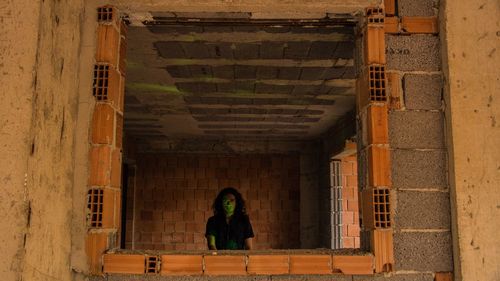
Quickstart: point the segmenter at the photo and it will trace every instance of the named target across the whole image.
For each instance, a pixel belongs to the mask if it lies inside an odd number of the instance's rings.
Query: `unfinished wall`
[[[39,4],[27,5],[31,3],[38,3],[39,1],[5,1],[0,6],[0,19],[2,26],[0,33],[0,83],[2,89],[0,93],[0,121],[0,145],[3,157],[0,166],[1,193],[0,198],[0,211],[3,215],[2,220],[2,231],[0,231],[0,250],[2,254],[0,261],[0,275],[7,280],[16,280],[20,278],[24,253],[23,243],[28,216],[29,204],[26,198],[26,189],[25,182],[31,141],[29,136],[31,121],[34,76],[33,71],[36,65],[36,50],[38,30]],[[22,22],[15,20],[25,12],[33,15]]]
[[[225,155],[181,154],[139,154],[136,159],[137,167],[134,202],[127,202],[127,206],[133,205],[135,217],[133,231],[131,221],[127,224],[127,248],[165,250],[206,250],[205,228],[207,219],[214,214],[210,207],[221,188],[233,186],[243,194],[255,234],[254,245],[256,249],[283,249],[299,247],[299,158],[295,155]]]
[[[83,1],[74,1],[71,5],[50,1],[6,1],[0,5],[2,16],[2,46],[1,57],[3,72],[1,85],[8,88],[2,89],[2,114],[8,114],[2,123],[2,133],[3,141],[7,141],[5,148],[8,153],[13,153],[4,157],[10,161],[2,170],[7,172],[2,181],[9,199],[2,200],[2,210],[6,220],[2,229],[2,252],[6,254],[2,257],[1,270],[2,278],[6,280],[71,280],[73,275],[68,257],[71,251],[71,222],[74,136],[78,82],[77,72],[79,63],[80,29]],[[4,210],[4,204],[11,205]]]
[[[500,228],[498,221],[492,221],[492,217],[498,217],[500,197],[497,189],[500,185],[499,168],[500,150],[498,144],[500,138],[499,115],[500,72],[498,67],[499,55],[498,43],[500,38],[499,25],[500,6],[498,1],[490,0],[478,2],[443,0],[441,35],[443,46],[444,73],[447,84],[445,89],[447,137],[450,166],[450,182],[452,189],[452,198],[455,271],[457,280],[500,280],[500,259],[497,239]]]
[[[358,184],[357,161],[357,154],[348,156],[341,158],[342,184],[342,236],[343,248],[359,248],[360,246],[359,202],[358,197]]]
[[[448,168],[444,140],[444,116],[442,100],[442,92],[443,84],[441,68],[439,36],[429,31],[430,34],[416,34],[420,32],[409,35],[386,35],[387,72],[392,101],[389,107],[389,138],[391,150],[391,166],[393,197],[392,202],[394,217],[394,242],[395,272],[413,271],[415,278],[424,278],[427,272],[446,272],[453,271],[452,259],[449,190],[447,175]],[[406,1],[399,1],[399,15],[423,16],[436,15],[436,9],[423,9],[423,5],[406,5]]]

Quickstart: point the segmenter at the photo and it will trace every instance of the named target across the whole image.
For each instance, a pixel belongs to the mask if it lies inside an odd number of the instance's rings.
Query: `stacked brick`
[[[125,42],[125,25],[121,20],[116,9],[108,6],[98,8],[97,13],[98,26],[97,31],[97,47],[96,51],[93,80],[93,95],[96,101],[91,124],[90,141],[91,145],[89,158],[90,168],[88,183],[89,188],[87,199],[87,223],[88,229],[86,245],[87,254],[89,258],[90,271],[95,274],[102,272],[102,255],[106,249],[119,247],[119,233],[121,218],[121,188],[122,142],[124,95],[124,76],[125,64],[123,51]]]
[[[355,154],[341,159],[342,171],[342,238],[343,248],[360,248],[360,235],[359,212],[358,189],[357,159]]]
[[[130,234],[126,236],[127,248],[165,250],[206,250],[205,229],[207,219],[214,214],[210,206],[221,188],[231,186],[239,190],[246,201],[246,205],[255,233],[254,245],[258,249],[274,249],[299,248],[299,234],[299,156],[287,155],[201,155],[166,154],[160,155],[142,154],[137,157],[137,169],[134,204],[135,214],[134,221],[133,240]]]
[[[443,84],[437,20],[437,1],[429,0],[419,1],[401,0],[385,1],[394,7],[390,13],[386,7],[386,37],[388,86],[390,90],[389,117],[389,138],[391,149],[391,170],[393,189],[395,196],[394,203],[394,251],[396,271],[412,271],[423,276],[427,272],[436,272],[436,280],[447,280],[440,277],[452,276],[448,272],[453,271],[452,262],[449,191],[446,170],[446,151],[444,141],[444,117],[442,96]],[[388,31],[388,22],[392,25]]]
[[[388,105],[389,97],[387,89],[386,68],[385,37],[384,22],[386,17],[382,8],[369,8],[366,12],[366,22],[363,28],[364,42],[364,50],[363,54],[364,64],[361,68],[360,77],[357,82],[358,97],[358,119],[361,124],[358,145],[358,149],[361,161],[359,165],[361,177],[359,185],[362,213],[362,245],[365,249],[368,243],[375,258],[375,272],[387,272],[392,271],[394,262],[392,236],[391,192],[390,155],[388,129]]]
[[[283,275],[315,275],[314,280],[318,280],[318,275],[335,275],[336,280],[352,280],[351,276],[347,277],[340,275],[373,275],[373,258],[369,256],[340,256],[325,254],[289,254],[281,252],[277,254],[236,254],[230,255],[170,254],[155,256],[136,254],[105,254],[104,259],[104,272],[108,274],[125,274],[149,276],[175,276],[180,279],[190,275],[194,279],[201,275],[216,278],[216,276],[239,276],[234,278],[241,278],[247,276],[255,279],[257,275]],[[137,276],[122,276],[120,280],[136,280]]]

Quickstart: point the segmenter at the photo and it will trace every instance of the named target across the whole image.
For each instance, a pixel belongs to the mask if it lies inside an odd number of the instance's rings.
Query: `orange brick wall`
[[[299,248],[299,157],[291,155],[216,155],[170,154],[155,155],[151,154],[138,154],[137,159],[137,170],[135,182],[135,201],[128,195],[127,206],[134,205],[134,241],[130,238],[131,230],[127,228],[127,248],[165,250],[203,250],[207,248],[204,236],[206,221],[212,214],[211,206],[219,190],[228,186],[236,187],[242,194],[247,204],[247,209],[255,232],[254,247],[260,249]],[[129,228],[133,224],[127,223]]]
[[[343,224],[342,228],[343,236],[343,248],[360,248],[360,234],[359,215],[358,192],[358,186],[357,163],[356,155],[355,155],[342,158],[342,211],[342,220]]]

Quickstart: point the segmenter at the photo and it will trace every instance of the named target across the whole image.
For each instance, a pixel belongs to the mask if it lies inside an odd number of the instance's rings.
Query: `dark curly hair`
[[[235,196],[236,201],[236,205],[234,213],[237,217],[238,216],[246,215],[246,209],[245,202],[240,192],[238,192],[235,188],[231,187],[227,187],[227,188],[222,189],[218,194],[216,198],[213,203],[212,208],[215,216],[224,214],[223,205],[223,197],[228,194],[231,194]]]

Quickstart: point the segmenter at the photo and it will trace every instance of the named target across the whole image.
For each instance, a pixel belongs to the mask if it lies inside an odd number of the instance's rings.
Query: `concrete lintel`
[[[168,0],[148,1],[149,2],[130,0],[118,0],[114,1],[108,1],[109,4],[115,5],[125,12],[165,11],[178,12],[244,12],[263,13],[270,14],[275,13],[276,18],[281,14],[285,14],[290,17],[304,18],[305,15],[313,13],[355,13],[367,7],[376,6],[380,5],[381,0],[352,0],[344,1],[338,0],[334,1],[322,0],[307,2],[298,0],[282,1],[265,0],[251,1],[240,0],[230,1],[208,0],[176,0],[172,1]]]

